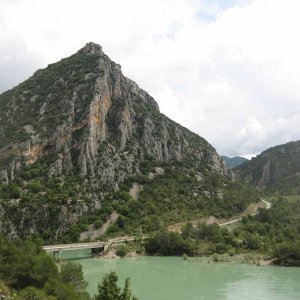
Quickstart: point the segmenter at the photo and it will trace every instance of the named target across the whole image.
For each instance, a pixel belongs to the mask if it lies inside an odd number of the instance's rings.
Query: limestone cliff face
[[[236,178],[247,182],[255,186],[260,191],[266,191],[272,193],[282,193],[289,194],[298,193],[300,185],[299,177],[300,171],[300,141],[292,142],[267,149],[259,155],[233,169],[234,174]]]
[[[45,155],[57,155],[57,159],[50,167],[49,176],[57,175],[77,169],[80,174],[109,185],[116,189],[126,174],[139,172],[139,162],[149,157],[161,161],[192,159],[198,164],[202,163],[212,167],[215,171],[223,174],[226,170],[215,150],[202,138],[170,120],[159,112],[158,106],[154,99],[141,89],[134,82],[123,76],[120,66],[109,59],[98,44],[89,43],[74,55],[35,73],[32,77],[14,89],[0,95],[1,110],[0,115],[0,179],[5,182],[12,179],[22,164],[31,164]]]
[[[203,173],[215,172],[220,175],[225,175],[227,171],[223,162],[212,146],[200,137],[161,114],[155,100],[135,83],[123,75],[120,66],[111,60],[103,52],[101,46],[89,42],[86,46],[73,55],[34,73],[30,78],[13,89],[0,95],[0,192],[2,183],[5,191],[7,183],[11,183],[17,180],[24,195],[21,202],[15,195],[16,200],[2,202],[0,193],[0,232],[13,236],[20,232],[25,235],[47,228],[45,224],[54,224],[51,230],[55,230],[57,235],[65,231],[68,226],[75,223],[79,217],[99,209],[102,200],[110,193],[118,190],[123,182],[130,176],[141,174],[141,164],[145,161],[175,162],[181,161],[196,171],[196,176],[203,178]],[[51,194],[52,184],[57,189],[68,181],[68,176],[80,176],[83,183],[75,189],[78,197],[74,200],[74,196],[65,195],[62,199]],[[40,162],[47,173],[46,180],[43,176],[44,190],[34,194],[34,201],[30,200],[35,190],[35,181],[40,181],[39,174],[41,166],[36,167],[33,173],[28,174],[28,167]],[[5,218],[4,215],[14,215],[14,210],[20,219]],[[50,188],[46,187],[53,177],[60,183],[52,183]],[[45,205],[35,203],[35,201],[45,201]],[[20,172],[22,183],[18,178]]]

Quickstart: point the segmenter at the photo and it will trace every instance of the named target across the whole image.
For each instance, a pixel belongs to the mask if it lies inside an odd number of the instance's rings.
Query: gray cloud
[[[42,65],[42,63],[37,54],[32,53],[25,50],[23,46],[17,43],[12,43],[8,44],[2,45],[0,47],[0,92],[2,92],[13,87],[25,79],[32,75],[32,73]]]

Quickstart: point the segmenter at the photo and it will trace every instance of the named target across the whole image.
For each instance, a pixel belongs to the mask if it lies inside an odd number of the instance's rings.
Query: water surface
[[[143,257],[115,259],[83,258],[88,256],[86,250],[76,251],[63,252],[62,258],[68,258],[73,257],[82,264],[85,278],[89,282],[88,290],[93,296],[97,290],[97,282],[101,281],[104,275],[109,272],[114,271],[119,275],[119,282],[123,285],[126,277],[130,277],[134,294],[141,300],[242,300],[293,300],[300,300],[300,268],[270,267],[255,266],[243,264],[210,264],[198,262],[192,259],[186,261],[179,257]]]

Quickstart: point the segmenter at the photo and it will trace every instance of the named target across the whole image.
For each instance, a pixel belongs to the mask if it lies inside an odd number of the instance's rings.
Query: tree
[[[128,252],[128,248],[124,245],[119,245],[116,250],[116,254],[120,257],[125,257]]]
[[[49,295],[54,296],[59,300],[82,300],[82,296],[81,298],[80,295],[76,293],[75,289],[71,286],[70,285],[66,285],[58,280],[56,279],[49,279],[47,283],[45,285],[44,289],[48,296]]]
[[[260,236],[255,235],[247,234],[245,238],[245,243],[247,248],[252,250],[256,250],[260,249],[261,245],[261,241],[259,237]]]
[[[9,293],[9,288],[15,289],[22,292],[15,298],[18,300],[90,300],[90,297],[85,290],[87,283],[84,281],[81,266],[73,263],[69,263],[62,267],[62,272],[59,274],[57,267],[53,259],[45,253],[37,242],[17,240],[8,240],[0,235],[0,278],[4,280],[7,287],[0,281],[0,300]]]
[[[119,299],[120,289],[117,285],[118,277],[115,272],[111,272],[111,273],[105,275],[101,283],[102,284],[98,284],[98,290],[99,294],[95,296],[95,300],[115,300]]]
[[[60,274],[60,278],[63,283],[71,285],[76,291],[80,293],[85,291],[87,287],[88,283],[84,280],[82,268],[82,265],[78,263],[71,262],[67,262],[62,265]]]
[[[282,242],[284,243],[277,244],[274,250],[274,256],[280,261],[284,261],[288,259],[291,255],[292,249],[291,244],[288,242]]]
[[[137,300],[137,298],[133,296],[132,295],[130,289],[130,283],[129,278],[126,279],[125,284],[123,291],[121,291],[120,287],[117,286],[118,277],[116,273],[115,272],[111,272],[111,273],[105,275],[101,283],[98,284],[98,293],[99,294],[95,295],[95,300]]]
[[[183,255],[184,253],[189,255],[193,253],[193,246],[191,242],[183,239],[180,233],[163,231],[148,239],[145,245],[145,249],[148,254],[158,254],[167,256],[170,255]]]
[[[137,300],[137,299],[134,295],[133,297],[130,289],[130,282],[129,278],[126,278],[125,282],[125,286],[120,296],[120,300]]]
[[[187,225],[182,226],[181,230],[182,234],[182,237],[185,239],[189,238],[193,238],[195,235],[195,229],[192,223],[188,222],[188,223],[185,224]]]
[[[47,300],[49,299],[43,291],[34,287],[28,287],[24,289],[23,289],[19,294],[16,299],[19,300]]]
[[[3,281],[0,280],[0,299],[9,299],[11,295],[11,292],[9,288],[5,285]]]
[[[48,255],[43,253],[43,254],[38,255],[35,260],[34,263],[32,270],[32,276],[33,278],[36,282],[36,286],[41,287],[43,287],[49,278],[57,278],[58,276],[58,272],[57,267],[54,262],[53,259],[48,256]]]

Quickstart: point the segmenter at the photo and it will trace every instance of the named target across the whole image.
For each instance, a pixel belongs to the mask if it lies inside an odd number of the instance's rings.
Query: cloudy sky
[[[7,90],[30,76],[34,71],[73,53],[90,41],[101,44],[104,51],[114,60],[122,65],[123,73],[135,81],[156,99],[163,113],[207,139],[221,154],[232,155],[252,156],[271,146],[300,138],[300,0],[120,0],[0,0],[0,92]]]

